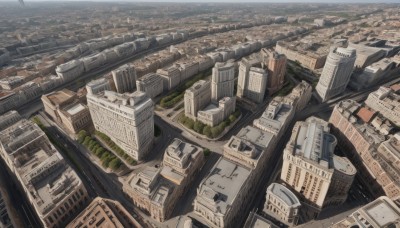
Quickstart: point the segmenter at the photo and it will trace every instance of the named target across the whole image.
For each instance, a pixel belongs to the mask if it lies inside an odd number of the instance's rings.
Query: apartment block
[[[95,129],[107,135],[130,156],[138,160],[142,160],[151,150],[154,138],[154,104],[150,98],[144,93],[139,91],[129,94],[128,93],[120,94],[110,91],[105,91],[98,94],[88,94],[87,99],[88,105]]]

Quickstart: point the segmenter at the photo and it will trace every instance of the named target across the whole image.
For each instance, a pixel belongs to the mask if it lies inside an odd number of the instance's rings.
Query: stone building
[[[163,163],[163,169],[162,167],[161,175],[165,178],[181,187],[186,188],[192,179],[190,178],[195,176],[204,164],[204,157],[203,148],[190,144],[179,139],[175,138],[172,142],[167,148],[164,154]]]
[[[181,77],[179,69],[175,66],[169,66],[171,67],[167,67],[160,69],[157,70],[157,74],[160,76],[163,81],[163,89],[164,91],[168,91],[178,86],[181,82]]]
[[[283,185],[277,183],[273,183],[267,188],[266,199],[266,203],[265,201],[263,212],[271,216],[281,222],[289,226],[296,226],[299,220],[301,204],[299,200],[296,195]]]
[[[308,83],[305,81],[303,81],[296,86],[295,86],[290,94],[285,97],[285,101],[292,105],[295,109],[296,112],[302,110],[306,107],[310,100],[312,95],[312,86]]]
[[[88,83],[87,82],[86,89],[88,94],[92,94],[93,95],[106,91],[111,91],[111,85],[109,80],[105,78],[101,78],[99,79],[93,80]]]
[[[267,86],[269,95],[273,94],[281,89],[284,83],[286,71],[287,58],[284,54],[280,54],[277,52],[273,50],[265,48],[261,50],[261,54],[263,58],[263,63],[266,67],[268,71],[268,75]]]
[[[244,228],[279,228],[275,224],[259,215],[254,212],[250,212],[250,213],[245,223]]]
[[[400,205],[400,170],[392,154],[398,154],[400,150],[397,144],[399,138],[397,135],[387,140],[386,136],[382,134],[369,124],[362,121],[356,114],[361,107],[361,105],[351,100],[345,100],[336,105],[329,120],[333,127],[334,132],[338,137],[340,144],[347,153],[349,157],[357,168],[361,176],[368,187],[373,194],[378,195],[386,194],[391,199],[398,205]]]
[[[385,87],[380,87],[377,91],[370,93],[365,103],[367,105],[373,109],[380,112],[380,113],[388,119],[394,124],[398,126],[400,126],[400,95],[394,93],[392,89]]]
[[[131,215],[121,204],[120,202],[114,200],[96,197],[73,221],[66,226],[68,228],[79,228],[90,227],[94,226],[98,227],[117,228],[128,227],[143,228]]]
[[[168,147],[165,152],[163,162],[163,166],[160,168],[146,167],[138,173],[132,175],[127,182],[125,182],[123,187],[124,191],[132,200],[136,206],[150,213],[151,217],[160,222],[162,222],[170,218],[172,212],[178,200],[185,192],[188,188],[191,182],[201,169],[204,163],[204,158],[203,149],[178,139],[174,139],[172,143]]]
[[[85,205],[88,199],[88,194],[82,182],[76,173],[68,164],[57,150],[51,143],[43,131],[34,123],[25,119],[22,119],[0,132],[0,155],[12,173],[14,174],[17,181],[22,188],[34,210],[37,214],[44,227],[63,227],[77,215]]]
[[[193,86],[186,90],[184,97],[185,116],[195,119],[197,118],[197,113],[207,105],[211,102],[211,91],[210,82],[208,81],[201,80],[193,84]]]
[[[326,101],[344,92],[349,82],[351,74],[352,74],[356,57],[356,49],[348,47],[347,48],[341,47],[337,47],[335,44],[331,49],[326,61],[319,81],[316,87],[316,91],[323,101]]]
[[[206,107],[198,112],[197,115],[197,120],[201,121],[203,123],[212,127],[216,126],[222,122],[227,118],[234,112],[235,112],[236,104],[236,98],[234,97],[225,97],[221,99],[220,99],[218,103],[218,106],[213,103],[211,103]]]
[[[116,90],[120,94],[128,92],[133,92],[136,87],[136,71],[132,65],[126,64],[112,71],[112,75]]]
[[[235,71],[233,62],[226,62],[222,63],[216,63],[212,71],[211,90],[211,101],[216,102],[225,97],[233,97]]]
[[[76,93],[66,89],[58,91],[43,95],[41,99],[43,103],[45,112],[50,115],[55,122],[63,126],[69,133],[73,134],[77,134],[81,130],[89,128],[92,124],[90,113],[88,107],[82,103],[80,101]]]
[[[384,196],[382,196],[362,207],[351,214],[344,219],[339,222],[332,225],[331,227],[334,228],[361,227],[400,227],[400,210],[398,206],[394,204],[392,200]]]
[[[87,97],[88,105],[95,129],[107,135],[130,156],[138,160],[142,160],[150,151],[152,147],[154,138],[154,104],[150,98],[145,93],[137,91],[130,94],[120,94],[110,91],[105,91],[98,94],[88,94]]]
[[[144,92],[152,99],[159,95],[163,92],[163,81],[161,77],[158,74],[154,73],[149,73],[140,78],[136,80],[136,86],[138,91]]]
[[[248,180],[251,171],[247,168],[241,166],[224,158],[220,158],[208,174],[202,181],[197,190],[197,195],[194,201],[194,212],[207,221],[207,226],[214,227],[231,227],[238,223],[242,219],[239,212],[240,212],[243,205],[247,202],[251,185]]]
[[[287,125],[290,123],[294,116],[295,111],[293,106],[289,104],[285,103],[284,98],[282,97],[275,97],[270,103],[260,118],[253,121],[253,125],[258,128],[264,131],[269,132],[275,135],[279,138],[284,131],[280,129],[286,129]]]
[[[0,131],[1,131],[9,127],[15,123],[22,119],[22,118],[17,111],[13,110],[2,115],[0,121]]]
[[[240,98],[244,98],[256,103],[261,103],[264,99],[265,94],[267,85],[268,78],[268,74],[266,70],[262,68],[258,59],[253,59],[243,58],[239,64],[239,72],[238,79],[237,96]],[[261,67],[254,67],[258,65]]]
[[[81,75],[85,71],[83,62],[79,60],[73,60],[71,61],[57,66],[56,71],[57,75],[61,77],[65,83],[72,80],[76,78]]]
[[[291,138],[284,150],[281,176],[281,180],[286,183],[288,187],[299,195],[303,205],[307,206],[304,211],[307,219],[311,219],[317,217],[320,211],[324,208],[330,205],[340,205],[346,200],[347,195],[356,173],[356,169],[347,158],[337,156],[333,154],[337,143],[336,137],[330,134],[328,123],[320,119],[314,117],[310,117],[304,122],[297,122],[293,129]]]

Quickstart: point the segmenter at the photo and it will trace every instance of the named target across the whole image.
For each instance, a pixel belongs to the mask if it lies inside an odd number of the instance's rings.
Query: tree
[[[95,152],[95,153],[97,157],[101,157],[102,155],[105,151],[106,150],[102,147],[98,147]]]
[[[122,163],[120,159],[118,158],[114,158],[114,159],[110,161],[109,166],[111,169],[116,170],[122,165]]]
[[[203,135],[205,135],[209,138],[212,138],[211,127],[207,125],[207,126],[204,127],[203,131]]]
[[[208,157],[210,155],[211,151],[207,148],[203,150],[204,156]]]
[[[84,141],[83,144],[85,147],[88,147],[91,140],[92,140],[90,136],[86,136]]]
[[[87,136],[88,136],[87,132],[85,130],[81,130],[78,134],[78,141],[81,145],[83,143],[86,137]]]
[[[235,122],[237,118],[233,115],[231,115],[230,114],[229,119],[231,123]]]
[[[205,126],[206,125],[199,121],[196,121],[194,124],[193,128],[195,132],[196,131],[198,133],[202,133],[203,130]]]

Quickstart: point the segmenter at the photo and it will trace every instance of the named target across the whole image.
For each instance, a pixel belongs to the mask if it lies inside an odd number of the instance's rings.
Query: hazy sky
[[[27,4],[27,2],[48,1],[54,2],[71,1],[92,1],[97,2],[95,1],[108,2],[233,2],[238,3],[261,2],[271,2],[275,3],[294,2],[311,2],[316,3],[314,2],[323,3],[375,3],[379,2],[380,3],[384,2],[391,3],[400,3],[400,0],[246,0],[192,0],[24,0]],[[0,1],[5,2],[3,1],[13,2],[13,1],[17,2],[19,0],[0,0]]]

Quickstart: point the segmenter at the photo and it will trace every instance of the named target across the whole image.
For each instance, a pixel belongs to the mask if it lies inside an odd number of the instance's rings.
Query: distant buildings
[[[163,92],[163,81],[161,77],[158,74],[154,73],[149,73],[140,78],[136,80],[136,86],[138,91],[145,92],[150,98],[154,98],[159,95]]]
[[[316,87],[316,91],[323,101],[326,101],[344,92],[349,82],[353,69],[356,57],[356,53],[355,49],[348,47],[349,48],[337,47],[332,47],[330,52],[328,56],[324,67],[319,81]]]
[[[265,48],[261,50],[261,54],[263,59],[263,63],[266,67],[268,71],[268,75],[267,86],[269,95],[273,94],[281,89],[284,83],[286,71],[287,58],[284,54],[280,54],[276,51],[269,49],[265,49]]]
[[[323,48],[319,48],[324,45],[319,45],[317,40],[311,43],[306,44],[299,41],[292,42],[278,41],[275,48],[277,53],[283,54],[290,60],[299,62],[303,66],[309,69],[314,70],[318,69],[323,67],[328,53],[328,51]]]
[[[355,72],[351,77],[349,84],[349,86],[359,91],[360,90],[374,85],[381,80],[383,80],[390,77],[400,73],[400,59],[396,60],[392,58],[385,58],[368,66],[360,72]]]
[[[21,185],[29,201],[32,205],[44,227],[64,227],[68,222],[72,220],[73,216],[79,213],[88,200],[88,194],[82,182],[74,170],[70,167],[57,150],[50,142],[43,131],[34,123],[25,119],[21,119],[0,132],[0,155],[17,180]]]
[[[297,122],[293,129],[291,138],[284,151],[283,158],[283,163],[281,175],[281,180],[285,182],[290,189],[298,193],[301,197],[302,204],[308,206],[303,210],[308,219],[315,218],[323,208],[332,205],[340,205],[346,200],[347,195],[356,173],[356,169],[348,159],[334,155],[334,150],[337,143],[335,136],[329,134],[329,129],[328,122],[312,117],[303,122]]]
[[[233,97],[234,85],[234,75],[235,77],[234,70],[234,63],[232,62],[226,62],[222,63],[216,63],[212,71],[211,90],[211,101],[216,102],[225,97]]]
[[[73,134],[77,134],[81,130],[86,129],[92,125],[90,113],[88,107],[80,101],[76,93],[68,90],[63,88],[63,90],[50,93],[42,96],[41,100],[42,100],[44,107],[45,112],[52,117],[53,120],[64,127],[69,133]]]
[[[123,187],[124,191],[132,200],[136,206],[150,213],[151,217],[157,221],[162,222],[169,219],[177,201],[184,193],[192,180],[204,164],[204,156],[202,148],[189,144],[178,139],[174,139],[165,152],[162,168],[145,167],[142,171],[131,176],[127,182],[125,182]]]
[[[333,225],[332,228],[360,227],[396,227],[400,226],[400,210],[398,206],[394,204],[392,200],[384,196],[382,196],[377,199],[362,207],[354,212],[343,220]]]
[[[112,228],[130,227],[134,227],[141,228],[141,226],[119,202],[114,200],[96,197],[73,221],[66,226],[68,228],[77,228],[92,227],[92,226]]]
[[[296,195],[283,185],[277,183],[273,183],[267,188],[266,199],[264,206],[263,212],[273,217],[283,223],[289,226],[295,225],[299,222],[301,204],[299,200]]]
[[[137,91],[131,94],[120,94],[110,91],[105,91],[98,94],[88,94],[87,99],[88,105],[95,129],[107,135],[130,156],[138,160],[142,160],[148,153],[152,147],[154,136],[154,105],[152,101],[145,93]]]
[[[390,88],[385,87],[381,87],[376,91],[370,93],[366,101],[365,100],[365,104],[377,111],[378,111],[395,125],[400,126],[400,95],[394,93],[392,89]]]
[[[133,67],[128,64],[126,64],[112,71],[112,75],[113,79],[117,92],[121,94],[124,93],[129,92],[133,92],[136,87],[136,71]]]

